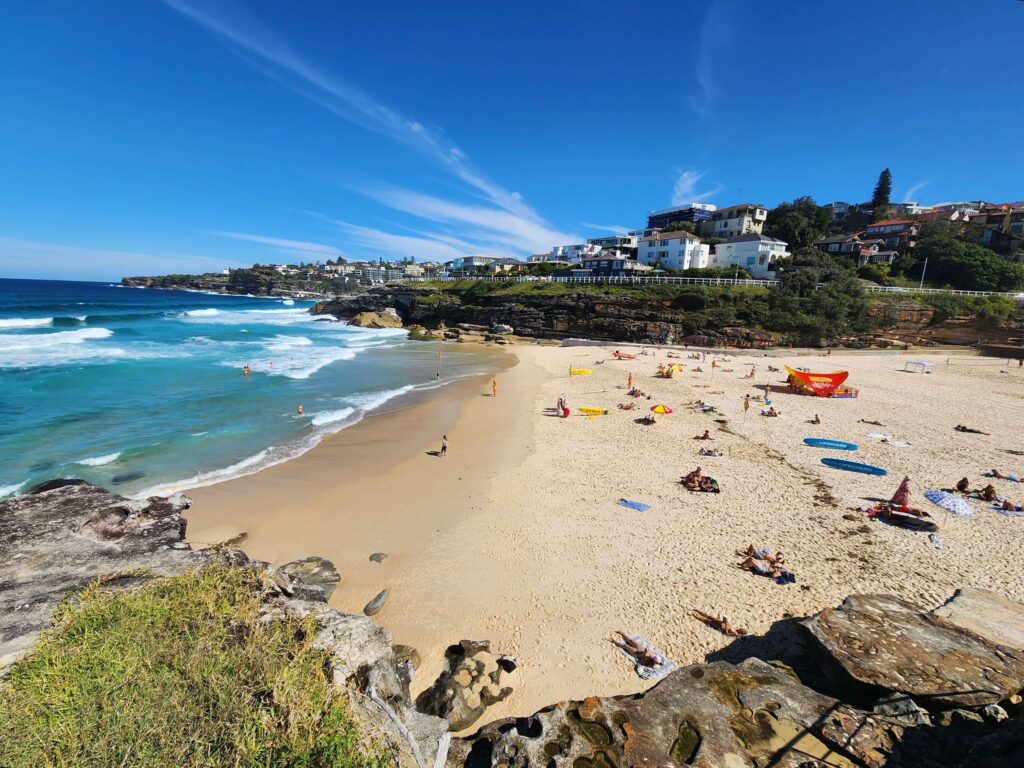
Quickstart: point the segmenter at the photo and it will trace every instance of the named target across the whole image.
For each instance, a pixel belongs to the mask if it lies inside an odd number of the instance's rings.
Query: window
[[[748,257],[746,261],[747,265],[752,267],[755,263],[755,257]]]
[[[763,255],[759,257],[758,264],[763,266],[766,262],[766,257]]]
[[[832,243],[828,245],[828,250],[831,252],[835,252],[839,250],[839,244],[837,243]]]

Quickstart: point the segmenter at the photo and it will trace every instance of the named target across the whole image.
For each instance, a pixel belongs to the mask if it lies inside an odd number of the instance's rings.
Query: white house
[[[709,259],[709,246],[703,243],[700,238],[686,231],[675,231],[671,232],[662,232],[639,239],[637,259],[641,264],[652,266],[661,266],[661,268],[682,270],[707,267]]]
[[[554,246],[551,250],[547,260],[552,261],[564,261],[574,264],[578,264],[585,258],[599,255],[602,250],[601,246],[588,243],[581,244],[575,244]]]
[[[715,253],[711,258],[710,267],[732,267],[737,266],[746,270],[755,278],[774,277],[775,263],[781,258],[788,257],[787,243],[764,235],[751,233],[732,238],[715,246]]]
[[[760,234],[767,217],[767,209],[759,206],[748,204],[741,204],[718,209],[710,214],[709,218],[698,223],[698,232],[704,237],[717,237],[727,239],[751,233]]]

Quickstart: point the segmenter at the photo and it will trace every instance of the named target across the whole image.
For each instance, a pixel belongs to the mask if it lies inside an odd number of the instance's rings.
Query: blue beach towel
[[[643,503],[638,501],[621,498],[616,502],[621,506],[642,512],[650,509],[651,505]]]

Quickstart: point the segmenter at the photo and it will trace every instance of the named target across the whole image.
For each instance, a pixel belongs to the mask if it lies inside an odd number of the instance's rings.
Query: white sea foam
[[[295,304],[294,300],[290,299],[282,299],[281,303],[286,306],[291,306]]]
[[[320,426],[337,423],[348,418],[355,412],[355,408],[351,407],[336,410],[317,412],[311,415],[311,424],[315,426]]]
[[[73,463],[88,466],[101,466],[115,462],[121,455],[120,451],[115,453],[83,459]]]
[[[132,359],[154,358],[179,356],[180,350],[165,345],[135,344],[130,351],[111,344],[95,344],[90,342],[101,341],[113,336],[113,331],[99,326],[81,329],[46,333],[12,334],[0,334],[0,368],[29,368],[77,363],[102,363],[122,359],[130,355]]]
[[[12,318],[0,319],[0,328],[11,329],[33,328],[46,327],[51,326],[54,318],[48,317],[46,318]]]
[[[199,473],[187,479],[156,485],[135,494],[135,498],[147,498],[153,495],[166,496],[187,489],[211,485],[231,479],[251,474],[264,468],[288,459],[292,455],[285,454],[276,460],[268,461],[275,449],[267,448],[254,455],[221,469]]]
[[[0,498],[4,498],[16,494],[25,484],[25,480],[19,483],[0,486]]]
[[[365,412],[381,407],[387,402],[416,388],[414,385],[406,385],[399,388],[349,397],[345,399],[352,403]]]
[[[184,313],[186,317],[215,317],[221,314],[220,310],[213,308],[206,308],[208,309],[189,310]]]

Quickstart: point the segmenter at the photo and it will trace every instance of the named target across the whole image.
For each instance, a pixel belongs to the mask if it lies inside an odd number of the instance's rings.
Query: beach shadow
[[[1024,456],[1024,451],[1012,449],[1002,449],[1005,453],[1016,456]]]
[[[877,497],[861,497],[862,500],[875,503],[889,503],[889,499]]]
[[[433,450],[431,451],[426,451],[425,454],[429,456],[438,457],[442,456],[439,450]]]
[[[647,417],[642,417],[640,418],[634,419],[634,423],[649,426],[656,424],[655,418]]]

